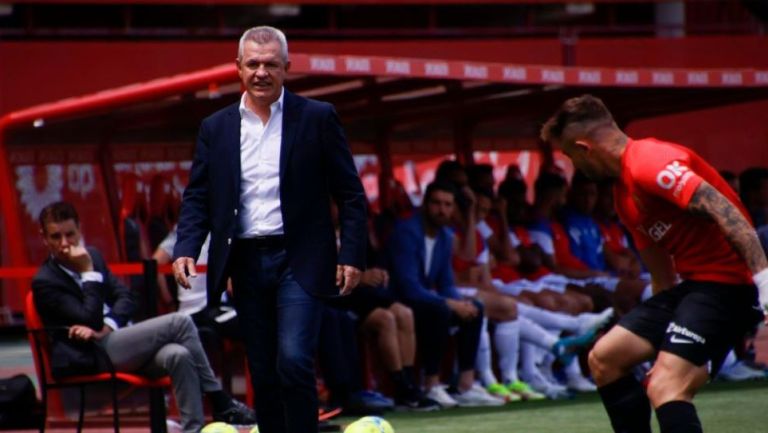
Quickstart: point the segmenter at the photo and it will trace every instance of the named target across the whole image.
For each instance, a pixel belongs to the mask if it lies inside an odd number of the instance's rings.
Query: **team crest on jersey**
[[[687,182],[693,174],[687,166],[678,161],[674,161],[669,164],[657,174],[656,179],[657,184],[663,189],[670,190],[674,188],[673,193],[675,197],[679,196]]]

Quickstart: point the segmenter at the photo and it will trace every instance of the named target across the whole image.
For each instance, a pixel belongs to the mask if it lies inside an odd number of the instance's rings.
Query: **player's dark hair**
[[[481,196],[484,197],[488,198],[492,200],[495,198],[493,190],[488,188],[480,187],[473,187],[472,189],[475,195],[479,197]]]
[[[444,181],[453,182],[455,173],[465,171],[464,166],[460,162],[453,160],[446,159],[441,162],[438,166],[435,175],[435,181]]]
[[[540,197],[542,195],[554,190],[559,190],[567,186],[567,180],[557,173],[541,172],[534,183],[534,189],[536,197]]]
[[[482,179],[486,176],[493,176],[493,166],[489,164],[475,164],[467,166],[466,170],[469,184],[473,189],[480,184]]]
[[[69,220],[74,220],[75,224],[79,226],[79,216],[73,205],[67,202],[59,201],[50,204],[44,207],[40,213],[38,219],[41,229],[45,232],[45,225],[51,222],[58,223]]]
[[[587,94],[581,96],[569,99],[565,101],[554,115],[545,122],[540,131],[540,137],[543,141],[548,142],[555,140],[561,140],[567,128],[572,125],[579,124],[586,130],[594,124],[612,124],[614,121],[612,116],[603,102],[598,98]]]
[[[526,194],[527,190],[527,185],[523,179],[513,178],[507,178],[499,185],[498,192],[499,196],[505,198],[509,200],[513,197]]]
[[[432,182],[428,185],[425,191],[423,202],[426,203],[429,201],[433,193],[437,191],[447,192],[453,195],[455,199],[456,193],[456,189],[453,184],[447,181],[440,179]]]

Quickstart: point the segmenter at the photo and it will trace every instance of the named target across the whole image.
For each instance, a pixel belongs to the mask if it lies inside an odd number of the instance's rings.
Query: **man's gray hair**
[[[242,59],[244,51],[245,42],[250,40],[259,44],[265,44],[276,40],[279,43],[282,60],[287,63],[288,61],[288,46],[285,34],[280,30],[276,28],[268,26],[259,26],[248,29],[244,32],[239,41],[238,52],[238,59]]]

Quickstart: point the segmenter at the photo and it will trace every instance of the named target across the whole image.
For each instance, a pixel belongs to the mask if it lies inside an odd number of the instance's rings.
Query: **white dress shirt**
[[[284,89],[282,90],[279,99],[270,106],[271,113],[268,121],[265,125],[258,116],[245,105],[247,93],[243,93],[239,107],[241,116],[240,133],[241,182],[239,218],[240,228],[239,238],[283,234],[283,226],[280,197],[280,156],[282,137]]]
[[[425,235],[425,260],[424,265],[425,269],[424,270],[426,275],[429,276],[432,260],[437,239],[436,237],[430,237]]]

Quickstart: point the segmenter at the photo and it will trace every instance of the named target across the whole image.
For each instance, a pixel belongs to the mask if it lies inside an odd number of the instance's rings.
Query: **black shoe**
[[[426,396],[422,390],[418,387],[412,385],[407,388],[403,389],[395,397],[396,411],[403,411],[426,412],[436,411],[441,409],[440,403]]]
[[[341,426],[337,424],[331,423],[327,421],[319,421],[318,424],[318,431],[321,432],[341,432],[342,430]]]
[[[401,411],[428,412],[440,410],[441,407],[439,403],[432,399],[424,396],[413,399],[404,399],[396,401],[396,410]]]
[[[234,425],[252,425],[256,424],[256,415],[253,409],[250,408],[238,400],[232,398],[229,408],[223,411],[214,413],[213,418],[214,421],[219,421]]]

